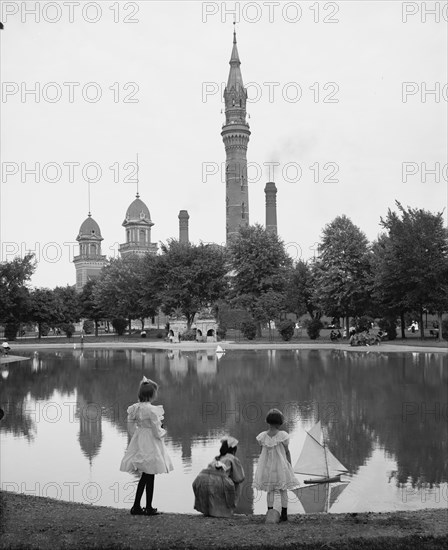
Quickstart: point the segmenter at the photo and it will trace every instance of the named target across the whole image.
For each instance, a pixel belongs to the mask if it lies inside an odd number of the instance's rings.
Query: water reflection
[[[388,500],[383,509],[405,506],[402,489],[439,486],[447,483],[447,356],[440,354],[396,354],[307,350],[229,351],[218,357],[214,351],[77,349],[31,354],[31,361],[12,365],[2,371],[2,405],[7,413],[1,424],[3,455],[8,459],[3,478],[8,481],[21,478],[13,459],[21,439],[36,447],[41,438],[58,436],[62,448],[76,434],[80,457],[73,456],[72,472],[82,471],[82,460],[87,460],[91,475],[96,463],[101,464],[101,477],[112,485],[117,476],[118,464],[127,441],[126,408],[136,400],[137,386],[143,374],[160,382],[159,402],[165,406],[169,448],[177,465],[170,481],[159,481],[168,490],[180,490],[176,511],[192,512],[190,480],[217,452],[219,436],[228,432],[240,441],[239,455],[246,473],[246,484],[238,512],[264,511],[264,496],[254,494],[251,483],[259,449],[254,437],[265,428],[264,418],[268,409],[274,406],[283,409],[292,438],[291,451],[297,455],[306,430],[319,419],[323,423],[331,450],[351,472],[351,483],[339,498],[346,500],[345,509],[331,508],[336,511],[352,511],[362,499],[369,510],[363,494],[368,483],[382,485]],[[108,505],[128,505],[122,499]],[[166,507],[173,506],[171,496]]]

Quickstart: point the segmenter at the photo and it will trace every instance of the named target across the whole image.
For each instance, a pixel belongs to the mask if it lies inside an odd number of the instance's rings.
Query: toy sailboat
[[[225,351],[219,344],[216,349],[216,354],[224,354],[225,352]]]
[[[302,451],[294,468],[294,472],[300,474],[313,476],[313,478],[304,480],[304,484],[325,484],[338,482],[342,481],[340,477],[342,473],[347,473],[348,471],[337,458],[333,455],[325,444],[320,420],[312,429],[308,431]]]

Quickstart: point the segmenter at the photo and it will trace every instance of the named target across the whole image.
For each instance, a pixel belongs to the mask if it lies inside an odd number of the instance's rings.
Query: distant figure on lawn
[[[165,447],[163,439],[167,433],[163,426],[164,410],[162,405],[151,405],[157,397],[158,384],[148,379],[144,376],[140,384],[138,395],[139,402],[132,405],[127,409],[129,431],[133,436],[121,463],[120,470],[125,472],[142,474],[138,484],[134,504],[131,510],[131,515],[146,515],[150,516],[159,514],[157,509],[152,507],[152,503],[154,488],[154,474],[169,473],[174,468]],[[140,502],[146,488],[146,509],[141,507]]]
[[[8,343],[6,341],[2,343],[1,347],[1,351],[7,356],[9,352],[11,349]]]
[[[193,489],[195,496],[194,508],[200,512],[207,516],[220,517],[231,517],[236,507],[241,491],[241,484],[245,477],[244,471],[239,460],[235,455],[237,450],[238,440],[229,436],[220,440],[222,444],[218,456],[203,470],[198,475],[193,483]]]

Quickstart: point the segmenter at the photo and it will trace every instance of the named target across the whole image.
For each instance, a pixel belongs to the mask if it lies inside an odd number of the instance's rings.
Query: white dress
[[[301,485],[294,474],[292,467],[286,457],[286,450],[284,444],[289,443],[289,436],[287,432],[283,431],[278,431],[272,438],[266,431],[259,434],[256,439],[262,448],[254,478],[254,487],[259,490],[265,491],[282,490],[292,490],[297,488]]]
[[[139,402],[134,404],[127,409],[128,417],[128,422],[135,426],[135,430],[121,463],[120,470],[131,473],[141,473],[156,474],[167,473],[174,469],[170,458],[166,450],[163,439],[166,435],[166,431],[162,426],[162,421],[164,417],[164,410],[162,405],[155,406],[148,402]]]

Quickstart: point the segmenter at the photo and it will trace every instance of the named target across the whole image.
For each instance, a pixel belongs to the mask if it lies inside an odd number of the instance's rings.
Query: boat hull
[[[330,483],[341,482],[341,474],[332,477],[328,477],[312,479],[304,480],[304,484],[319,484]]]

